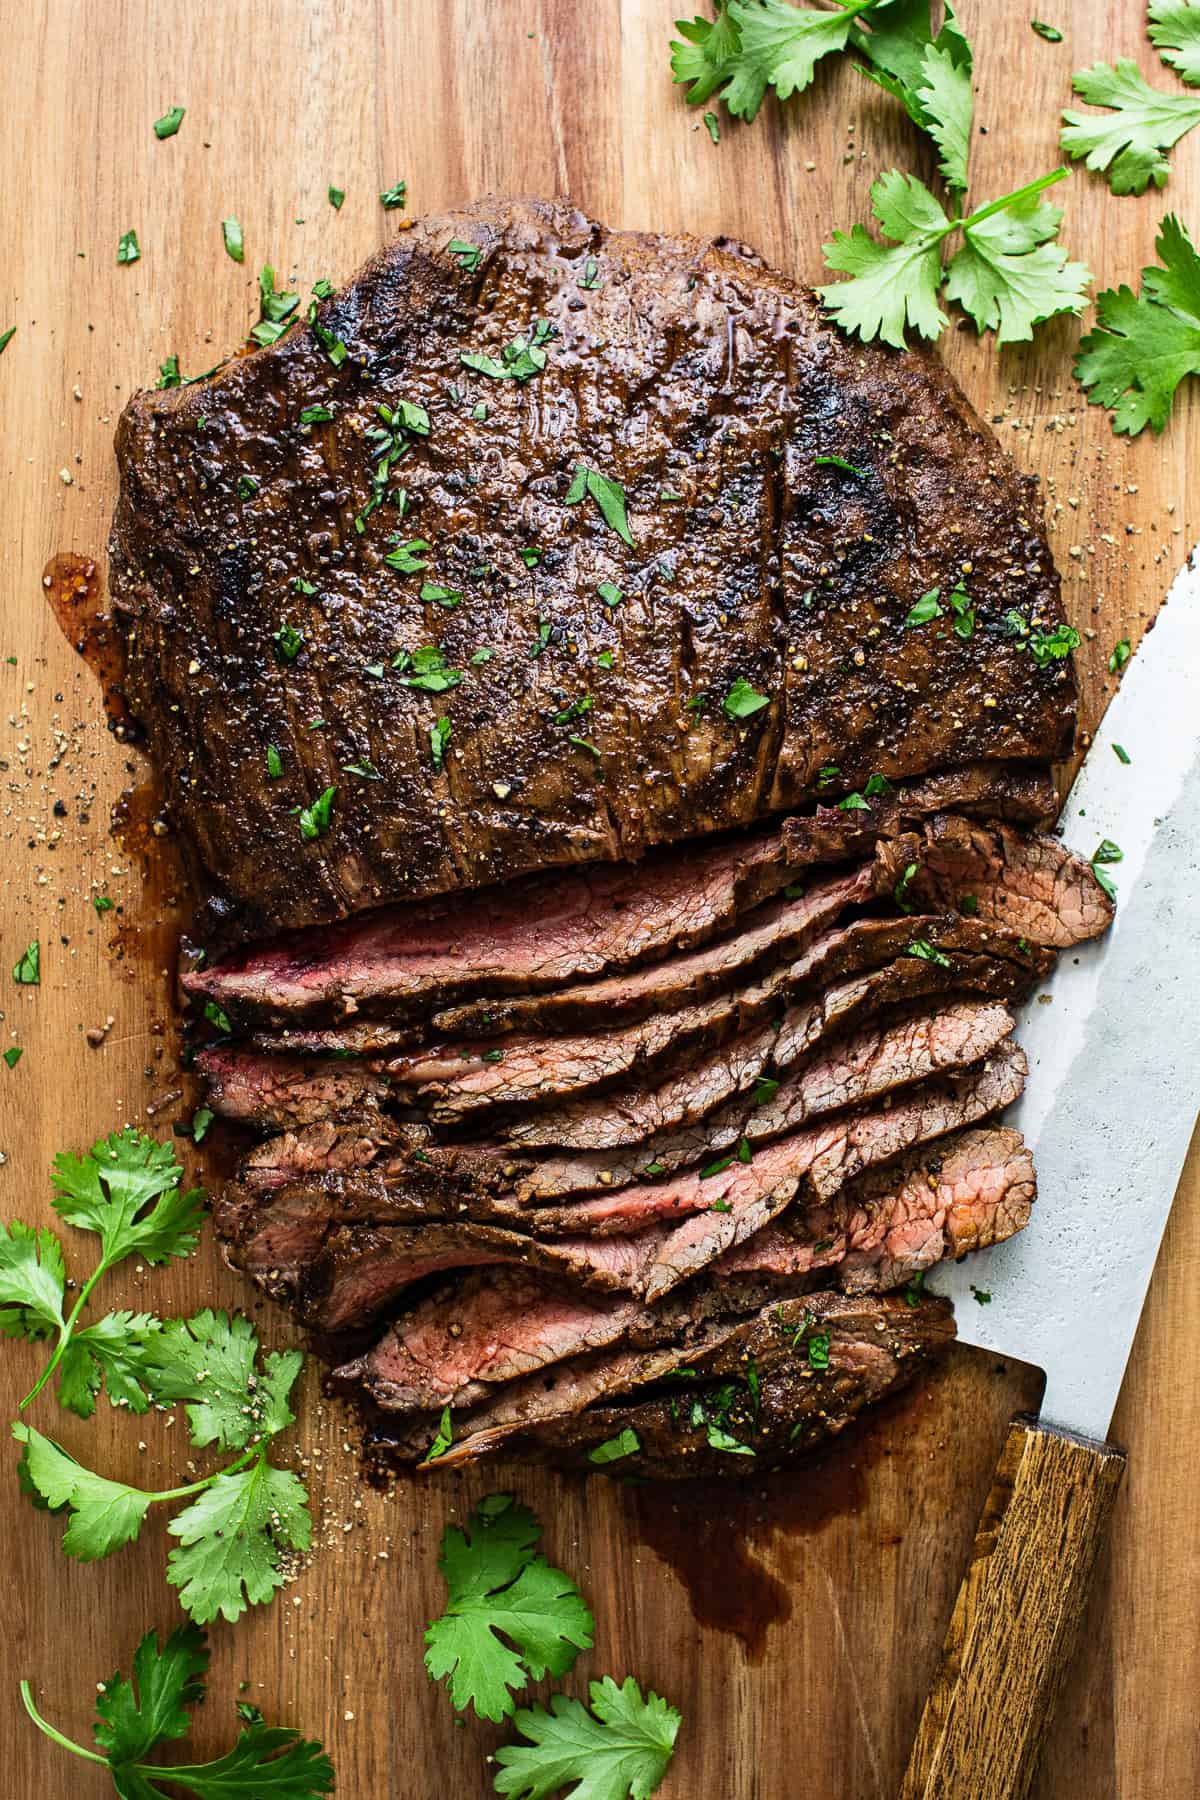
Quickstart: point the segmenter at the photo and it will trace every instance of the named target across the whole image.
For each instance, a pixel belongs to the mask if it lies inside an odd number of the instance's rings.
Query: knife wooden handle
[[[1113,1446],[1058,1431],[1027,1417],[1012,1421],[946,1636],[938,1674],[923,1712],[899,1800],[1023,1800],[1035,1774],[1042,1741],[1073,1653],[1105,1528],[1125,1467],[1125,1454]]]

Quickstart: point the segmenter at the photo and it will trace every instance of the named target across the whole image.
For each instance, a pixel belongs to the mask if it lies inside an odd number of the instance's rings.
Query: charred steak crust
[[[935,357],[850,343],[823,320],[815,297],[727,241],[608,231],[563,202],[488,200],[418,224],[318,309],[317,321],[185,388],[134,396],[116,434],[122,486],[111,539],[112,595],[128,641],[128,699],[145,732],[206,907],[200,929],[238,937],[337,919],[397,898],[430,896],[569,863],[636,859],[650,846],[736,826],[831,791],[818,772],[836,764],[837,790],[974,760],[1055,758],[1071,744],[1076,686],[1069,659],[1040,667],[1005,618],[1014,609],[1039,630],[1061,623],[1058,582],[1032,494]],[[366,435],[403,399],[429,416],[389,478],[409,496],[403,519],[388,499],[364,517],[378,455]],[[972,639],[905,623],[915,599],[966,578],[977,620]],[[542,319],[552,328],[541,373],[495,380],[462,364],[462,355],[496,359]],[[578,464],[623,484],[632,548],[606,523],[593,499],[567,503]],[[439,693],[408,685],[392,659],[435,644],[460,683]],[[335,787],[329,829],[305,838],[295,814]],[[750,716],[729,717],[722,703],[739,679],[770,701]],[[395,541],[420,541],[424,570],[399,572],[384,561]],[[443,716],[452,726],[445,758],[430,756],[429,728]],[[427,584],[462,596],[450,611],[421,591]],[[279,750],[283,774],[266,779],[267,746]],[[478,247],[478,260],[450,252],[452,239]],[[622,592],[614,607],[596,592],[603,582]]]

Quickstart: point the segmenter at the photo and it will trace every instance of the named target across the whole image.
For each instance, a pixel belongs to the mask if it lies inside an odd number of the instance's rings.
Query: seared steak
[[[1019,1133],[1009,1128],[976,1128],[926,1146],[844,1185],[823,1205],[791,1209],[778,1222],[722,1256],[712,1269],[715,1277],[823,1272],[851,1293],[899,1287],[947,1255],[956,1257],[1004,1240],[1026,1225],[1036,1190],[1032,1158]]]
[[[635,1391],[626,1405],[615,1400],[561,1413],[516,1433],[501,1425],[495,1437],[482,1431],[483,1443],[467,1438],[466,1454],[480,1454],[502,1443],[517,1461],[533,1459],[601,1468],[612,1474],[674,1479],[703,1474],[731,1477],[786,1465],[824,1439],[841,1431],[865,1406],[904,1386],[954,1339],[953,1317],[946,1302],[926,1298],[914,1307],[899,1299],[815,1293],[776,1302],[686,1357],[698,1378],[680,1384],[665,1380],[658,1394]],[[601,1445],[628,1453],[596,1459]]]
[[[222,1039],[196,1051],[213,1111],[275,1137],[251,1151],[215,1206],[226,1257],[313,1328],[400,1458],[422,1460],[450,1406],[453,1462],[498,1449],[587,1464],[618,1435],[617,1468],[654,1474],[776,1467],[926,1363],[953,1331],[946,1309],[811,1291],[884,1288],[1022,1227],[1035,1191],[1032,1163],[1016,1132],[980,1124],[1019,1094],[1027,1071],[1009,1015],[1065,948],[1104,929],[1112,913],[1090,870],[1052,839],[1020,830],[1054,814],[1047,762],[1070,749],[1075,691],[1071,661],[1032,653],[1063,616],[1033,498],[934,358],[849,343],[823,320],[816,300],[732,242],[605,232],[566,204],[489,201],[420,225],[269,346],[187,386],[131,400],[117,435],[122,487],[112,540],[113,603],[127,640],[129,686],[201,896],[202,959],[182,986]],[[912,623],[914,601],[966,581],[972,630]]]
[[[637,858],[649,845],[739,825],[817,794],[828,765],[847,788],[983,758],[1050,759],[1070,746],[1075,683],[1069,661],[1040,666],[1004,619],[1015,608],[1040,628],[1060,624],[1058,582],[1030,492],[934,357],[850,343],[823,319],[815,298],[731,242],[607,232],[564,203],[489,201],[417,225],[277,343],[189,386],[134,397],[117,432],[121,492],[111,540],[113,598],[129,638],[129,701],[144,727],[213,922],[263,933],[572,862]],[[959,580],[966,560],[977,627],[970,640],[904,624],[921,593]],[[336,787],[328,831],[305,837],[294,813]],[[452,721],[443,756],[429,755],[430,726]],[[282,776],[265,780],[269,744],[281,750]],[[748,712],[742,682],[769,703]]]
[[[847,907],[872,898],[879,882],[878,872],[869,865],[851,874],[831,877],[790,899],[769,903],[750,914],[732,937],[636,970],[546,992],[468,1002],[434,1012],[428,1024],[430,1037],[492,1038],[511,1032],[567,1032],[635,1023],[661,1011],[672,1011],[700,1002],[752,974],[764,961],[780,962],[797,954],[822,926],[833,922]],[[414,1041],[412,1028],[369,1019],[330,1027],[291,1027],[261,1033],[257,1040],[265,1048],[317,1054],[341,1051],[359,1054],[388,1051]]]
[[[939,813],[917,830],[878,842],[876,852],[880,891],[901,894],[907,904],[926,910],[953,908],[1006,928],[1035,943],[1063,949],[1101,934],[1113,920],[1113,903],[1101,887],[1091,866],[1050,836],[1014,831],[1002,824],[986,825]]]

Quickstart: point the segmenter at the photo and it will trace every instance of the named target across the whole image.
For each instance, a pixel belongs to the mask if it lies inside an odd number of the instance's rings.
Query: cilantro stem
[[[996,200],[983,206],[966,217],[951,222],[950,231],[956,227],[966,230],[977,225],[986,219],[1000,212],[1007,210],[1017,203],[1040,192],[1067,177],[1069,171],[1061,167]]]
[[[140,1493],[152,1503],[169,1502],[189,1497],[210,1487],[219,1476],[237,1473],[253,1460],[264,1461],[268,1439],[252,1445],[243,1455],[229,1465],[191,1484],[164,1491],[130,1490]]]
[[[23,1412],[41,1392],[59,1364],[69,1344],[79,1317],[96,1286],[113,1264],[103,1258],[97,1268],[84,1284],[74,1306],[61,1327],[55,1349],[35,1385],[19,1404],[19,1411]]]
[[[84,1748],[66,1737],[41,1716],[33,1700],[30,1684],[26,1679],[19,1683],[22,1702],[29,1716],[41,1732],[56,1744],[78,1757],[106,1767],[110,1766],[108,1758]]]

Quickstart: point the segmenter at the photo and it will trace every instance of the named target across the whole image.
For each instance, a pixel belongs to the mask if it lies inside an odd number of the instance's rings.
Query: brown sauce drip
[[[87,664],[99,682],[110,731],[122,742],[138,742],[142,735],[129,709],[125,694],[126,662],[124,642],[112,616],[103,610],[100,599],[102,584],[95,559],[78,552],[66,551],[53,556],[45,566],[42,582],[48,603],[66,639]]]
[[[629,1488],[631,1524],[643,1543],[678,1576],[686,1591],[697,1624],[740,1637],[750,1663],[762,1661],[771,1627],[788,1621],[793,1607],[788,1585],[770,1564],[786,1564],[789,1539],[818,1535],[835,1516],[860,1514],[868,1501],[870,1468],[904,1442],[908,1410],[923,1403],[922,1384],[882,1401],[834,1441],[780,1474],[741,1481],[660,1482]]]

